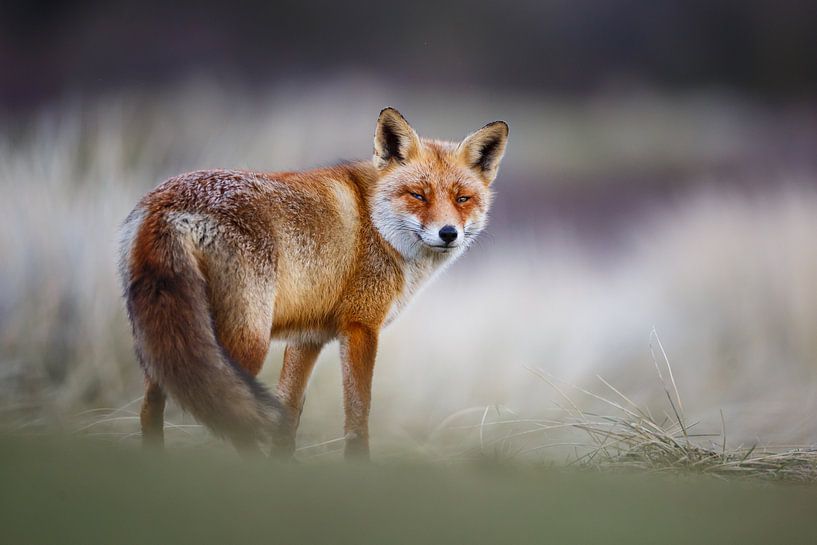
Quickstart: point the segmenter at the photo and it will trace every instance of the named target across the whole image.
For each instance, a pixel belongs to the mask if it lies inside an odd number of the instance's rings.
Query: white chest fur
[[[392,304],[384,324],[388,326],[402,312],[420,291],[450,263],[454,260],[454,256],[447,258],[448,256],[435,255],[425,258],[409,260],[403,270],[404,280],[402,289]]]

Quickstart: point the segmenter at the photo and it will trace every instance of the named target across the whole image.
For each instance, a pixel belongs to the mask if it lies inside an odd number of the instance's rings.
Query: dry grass
[[[461,451],[436,457],[437,462],[448,464],[468,460],[490,459],[499,461],[530,460],[531,453],[568,447],[564,465],[595,471],[617,471],[707,475],[722,478],[757,479],[806,483],[817,482],[817,446],[782,450],[755,445],[734,447],[727,444],[727,423],[721,410],[721,429],[715,433],[697,433],[698,423],[688,421],[669,359],[657,333],[653,329],[651,351],[656,373],[666,399],[666,410],[657,417],[647,407],[639,405],[602,377],[597,377],[607,393],[597,393],[575,385],[562,382],[536,369],[528,370],[551,387],[562,401],[556,404],[557,413],[548,419],[524,418],[505,407],[489,406],[460,411],[441,422],[431,435],[444,433],[452,421],[480,410],[479,425],[455,427],[460,430],[477,430],[478,440]],[[133,442],[139,439],[139,431],[130,431],[138,420],[138,413],[131,409],[142,401],[140,397],[117,409],[97,408],[75,415],[77,426],[73,431],[77,435],[114,440],[118,442]],[[200,425],[166,422],[165,429],[175,444],[212,449],[218,445]],[[341,452],[343,437],[300,446],[295,454],[300,461],[312,461]],[[595,412],[581,409],[575,395],[588,397],[610,410]],[[550,437],[541,443],[521,447],[514,441],[533,434]],[[486,439],[489,425],[501,430],[497,437]],[[553,443],[552,435],[564,436],[566,442]],[[391,460],[407,460],[404,452]],[[494,411],[498,419],[489,422],[488,417]]]
[[[657,334],[653,329],[651,350],[654,366],[666,400],[665,410],[657,417],[646,407],[636,403],[601,376],[597,377],[606,393],[599,393],[555,379],[540,370],[530,369],[532,373],[550,386],[563,402],[558,404],[559,414],[546,420],[531,418],[500,418],[490,423],[501,428],[509,427],[513,430],[488,443],[484,439],[486,420],[491,408],[486,407],[479,425],[480,446],[478,451],[481,456],[519,458],[537,451],[557,449],[572,451],[565,459],[566,465],[594,471],[634,471],[650,473],[697,474],[726,478],[758,479],[806,483],[817,482],[817,446],[783,450],[757,446],[727,446],[727,422],[721,412],[721,429],[715,433],[698,433],[698,422],[688,422],[670,362]],[[544,441],[540,444],[521,449],[511,447],[513,439],[533,433],[564,436],[563,442]],[[575,395],[589,398],[608,410],[595,412],[581,409]],[[497,407],[497,416],[503,416]]]

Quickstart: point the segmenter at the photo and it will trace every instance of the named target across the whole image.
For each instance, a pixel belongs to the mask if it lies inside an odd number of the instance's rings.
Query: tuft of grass
[[[562,422],[546,421],[538,424],[549,429],[567,427],[584,433],[590,441],[569,463],[588,469],[597,470],[623,470],[670,473],[695,473],[723,477],[751,478],[803,482],[817,482],[817,448],[812,447],[777,450],[772,447],[758,448],[756,444],[749,447],[728,448],[726,422],[721,410],[721,431],[717,433],[694,433],[697,422],[689,422],[685,415],[684,407],[668,356],[654,328],[650,346],[653,362],[667,401],[667,409],[661,417],[655,417],[649,409],[633,401],[602,377],[597,377],[611,395],[602,395],[574,385],[567,385],[572,389],[593,399],[614,410],[611,414],[601,414],[582,410],[551,377],[535,369],[530,371],[552,386],[567,403],[564,407],[567,415]]]

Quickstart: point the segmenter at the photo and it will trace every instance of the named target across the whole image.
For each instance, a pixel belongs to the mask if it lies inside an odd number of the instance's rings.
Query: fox
[[[164,411],[168,396],[217,436],[232,443],[242,453],[265,453],[287,459],[294,455],[307,384],[323,345],[339,340],[342,371],[345,458],[370,459],[368,426],[375,361],[380,330],[393,321],[420,289],[471,245],[485,227],[493,198],[493,184],[505,151],[510,127],[503,120],[490,123],[458,142],[421,138],[397,109],[385,108],[376,121],[372,159],[301,171],[263,172],[236,170],[203,170],[172,177],[145,195],[128,215],[121,228],[119,271],[137,359],[145,375],[145,392],[139,417],[144,445],[164,446]],[[279,380],[274,393],[257,379],[273,339],[286,343]]]

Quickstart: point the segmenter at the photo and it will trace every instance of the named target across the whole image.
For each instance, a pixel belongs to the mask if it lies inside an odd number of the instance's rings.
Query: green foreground
[[[265,460],[246,462],[231,454],[172,450],[162,454],[83,441],[0,436],[0,542],[18,545],[33,543],[176,544],[325,543],[568,544],[779,543],[784,544],[817,543],[817,486],[715,480],[704,477],[651,476],[640,474],[600,474],[489,465],[445,467],[435,466],[358,466],[339,463],[279,465]]]

